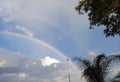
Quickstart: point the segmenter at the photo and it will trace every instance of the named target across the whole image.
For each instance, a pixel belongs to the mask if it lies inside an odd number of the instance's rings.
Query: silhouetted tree
[[[114,78],[111,82],[120,82],[120,71]]]
[[[87,13],[89,18],[90,24],[90,28],[94,28],[94,26],[101,26],[99,25],[105,26],[104,32],[106,36],[110,36],[119,35],[120,37],[120,0],[80,0],[79,3],[75,8],[80,14],[82,14]]]
[[[120,61],[120,55],[114,55],[108,56],[108,57],[103,54],[102,54],[100,55],[99,55],[92,60],[94,61],[91,61],[87,59],[77,58],[79,57],[73,59],[76,60],[77,60],[80,65],[83,69],[82,68],[83,72],[82,70],[82,76],[84,76],[84,78],[85,78],[87,82],[105,82],[105,80],[104,80],[108,73],[109,73],[109,69],[108,69],[111,63],[116,61]]]

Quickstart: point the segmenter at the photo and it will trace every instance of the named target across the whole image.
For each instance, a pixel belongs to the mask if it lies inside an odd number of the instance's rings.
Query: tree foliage
[[[82,76],[84,76],[84,77],[87,81],[88,82],[105,82],[105,78],[109,72],[109,67],[111,64],[112,63],[118,61],[116,62],[120,61],[120,55],[116,55],[106,56],[104,54],[100,54],[102,55],[99,55],[92,60],[94,61],[87,60],[89,59],[77,58],[79,57],[73,59],[78,61],[78,64],[80,64],[80,67],[83,67]]]
[[[89,18],[90,24],[90,28],[94,28],[94,26],[105,26],[104,32],[106,36],[112,36],[119,35],[120,37],[120,0],[80,0],[79,3],[75,8],[80,14],[82,14],[87,13]]]

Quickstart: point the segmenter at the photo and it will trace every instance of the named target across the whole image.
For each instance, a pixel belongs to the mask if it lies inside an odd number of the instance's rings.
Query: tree
[[[90,24],[90,28],[94,28],[94,26],[105,26],[104,32],[106,36],[112,36],[119,35],[120,37],[120,0],[80,0],[79,3],[75,8],[79,13],[80,14],[82,14],[87,13],[89,18]]]
[[[81,67],[83,67],[82,70],[83,70],[82,72],[82,76],[84,76],[84,78],[85,78],[87,82],[105,82],[105,78],[109,72],[109,69],[108,69],[111,63],[116,61],[120,61],[120,55],[114,55],[108,56],[108,57],[103,54],[102,54],[100,55],[99,55],[92,60],[94,61],[91,61],[87,59],[77,58],[79,57],[73,59],[76,60],[77,60]]]
[[[120,71],[114,78],[111,82],[120,82]]]

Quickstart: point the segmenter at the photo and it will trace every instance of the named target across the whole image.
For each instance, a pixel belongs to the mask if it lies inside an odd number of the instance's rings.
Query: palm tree
[[[109,71],[108,67],[109,67],[112,62],[119,61],[120,59],[120,55],[116,55],[106,56],[104,54],[100,54],[102,55],[99,55],[92,60],[94,61],[87,60],[89,59],[77,58],[79,57],[75,58],[74,59],[75,61],[76,59],[82,68],[83,69],[82,73],[82,77],[83,75],[85,79],[87,82],[105,82],[104,78],[106,77]]]
[[[120,82],[120,71],[112,80],[111,82]]]

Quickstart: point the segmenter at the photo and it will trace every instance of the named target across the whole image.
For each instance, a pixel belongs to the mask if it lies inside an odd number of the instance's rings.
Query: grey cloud
[[[36,82],[34,81],[39,82],[68,82],[68,69],[74,70],[74,72],[72,71],[70,72],[71,76],[74,76],[70,79],[74,81],[79,81],[79,77],[80,79],[78,72],[77,74],[77,70],[73,69],[70,65],[63,63],[58,63],[56,68],[54,65],[56,64],[52,64],[49,66],[44,67],[42,64],[41,59],[33,59],[25,56],[19,53],[8,51],[10,50],[0,49],[0,58],[1,62],[2,60],[6,61],[6,63],[0,66],[0,82]]]
[[[16,73],[20,72],[20,69],[17,67],[0,67],[0,76],[1,74],[10,73]]]

